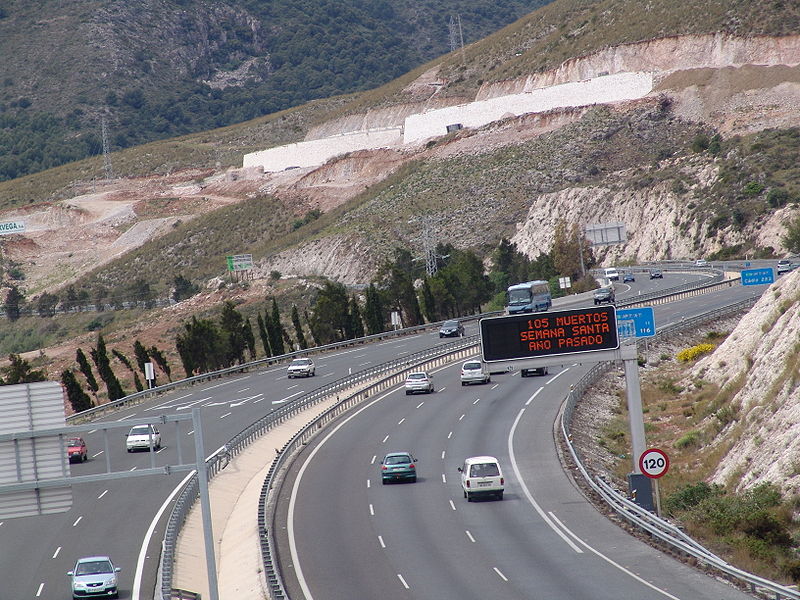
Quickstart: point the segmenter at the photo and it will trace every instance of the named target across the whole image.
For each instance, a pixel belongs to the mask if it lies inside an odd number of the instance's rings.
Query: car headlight
[[[112,586],[116,585],[116,577],[114,576],[110,576],[104,583],[104,585],[108,586]]]

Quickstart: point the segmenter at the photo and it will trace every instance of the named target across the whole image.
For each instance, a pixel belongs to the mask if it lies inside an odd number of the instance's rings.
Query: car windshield
[[[424,373],[410,373],[408,377],[409,380],[423,380],[427,379],[427,375]]]
[[[112,573],[113,571],[110,561],[100,560],[99,561],[83,562],[78,564],[74,574],[79,576],[86,575],[91,575],[107,573]]]
[[[83,442],[82,441],[81,439],[75,438],[73,439],[68,439],[66,443],[68,447],[77,446],[81,446]]]
[[[129,435],[144,435],[146,436],[150,434],[150,430],[148,426],[136,426],[131,429]]]
[[[470,477],[482,477],[499,476],[499,469],[497,463],[484,463],[482,464],[475,464],[471,466],[470,473]]]
[[[293,360],[292,365],[297,366],[305,366],[310,364],[310,359],[297,359]]]
[[[454,320],[451,320],[444,322],[442,326],[444,328],[455,328],[458,326],[458,322]]]
[[[462,366],[463,370],[478,370],[482,367],[480,363],[466,363]]]
[[[396,455],[394,456],[387,456],[384,461],[384,464],[389,465],[408,464],[412,462],[409,455]]]

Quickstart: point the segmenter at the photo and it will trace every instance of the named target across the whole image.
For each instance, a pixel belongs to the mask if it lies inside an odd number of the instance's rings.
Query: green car
[[[405,481],[416,482],[417,477],[416,464],[416,460],[410,452],[394,452],[385,455],[381,462],[381,472],[382,482],[384,485],[391,481]]]

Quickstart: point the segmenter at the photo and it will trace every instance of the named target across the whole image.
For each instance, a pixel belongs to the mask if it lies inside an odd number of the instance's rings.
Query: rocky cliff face
[[[797,361],[800,321],[800,271],[794,271],[782,277],[766,291],[754,307],[746,314],[720,347],[697,363],[692,376],[717,385],[722,389],[730,390],[730,400],[724,405],[736,416],[709,445],[713,446],[731,447],[722,459],[712,480],[737,490],[770,481],[788,493],[800,493],[800,471],[798,459],[800,455],[800,365]],[[712,426],[714,417],[702,425]]]

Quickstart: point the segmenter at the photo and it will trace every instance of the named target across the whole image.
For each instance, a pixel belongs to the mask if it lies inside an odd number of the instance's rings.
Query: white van
[[[457,468],[461,475],[461,482],[464,496],[470,503],[473,498],[484,496],[494,496],[499,500],[503,500],[504,486],[504,478],[498,461],[495,457],[487,456],[478,456],[465,459],[464,466]]]
[[[473,383],[491,383],[491,378],[488,368],[482,361],[473,359],[465,362],[462,365],[460,378],[462,386]]]
[[[616,268],[605,268],[603,271],[603,276],[610,281],[619,281],[620,279],[619,273]]]

